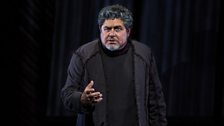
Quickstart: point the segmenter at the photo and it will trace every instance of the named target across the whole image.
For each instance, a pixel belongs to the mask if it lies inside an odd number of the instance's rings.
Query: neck
[[[129,45],[130,45],[128,41],[123,47],[117,50],[112,51],[108,49],[101,43],[101,45],[103,52],[109,56],[113,56],[111,57],[115,56],[118,56],[124,54],[128,51]]]

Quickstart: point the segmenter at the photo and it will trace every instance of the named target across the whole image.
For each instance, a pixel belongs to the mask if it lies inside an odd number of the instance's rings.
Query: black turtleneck
[[[107,111],[107,126],[138,126],[137,113],[135,98],[135,93],[133,79],[133,58],[132,53],[133,49],[131,47],[130,43],[127,43],[127,44],[123,49],[115,51],[111,51],[105,48],[101,45],[103,47],[102,50],[102,57],[106,82],[107,94],[103,94],[107,99],[107,107],[106,105]]]
[[[128,43],[124,46],[125,47],[119,50],[112,51],[107,49],[106,47],[101,44],[101,46],[103,50],[103,52],[107,55],[111,57],[114,57],[125,54],[128,50],[130,45],[130,43]]]

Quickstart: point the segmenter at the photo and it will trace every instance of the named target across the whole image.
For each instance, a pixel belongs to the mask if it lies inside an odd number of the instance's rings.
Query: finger
[[[88,95],[92,97],[96,97],[100,96],[101,93],[99,92],[92,92],[92,93]]]
[[[90,94],[96,90],[92,88],[90,89],[85,89],[85,93],[88,94]]]
[[[87,89],[91,89],[93,86],[94,83],[91,79],[90,83],[86,86]]]
[[[94,99],[93,100],[97,99],[102,98],[102,94],[101,94],[94,96]]]
[[[93,100],[96,98],[100,97],[100,93],[99,92],[96,92],[88,94],[85,96]]]
[[[98,98],[102,97],[102,94],[99,92],[95,92],[93,93],[87,94],[86,96],[91,99],[93,100]]]
[[[94,101],[94,103],[98,103],[104,99],[101,97],[100,98],[94,99],[93,103]]]
[[[94,87],[93,89],[92,86],[93,88],[93,83],[95,82],[91,81],[86,87],[85,89],[85,93],[88,94],[95,91]]]

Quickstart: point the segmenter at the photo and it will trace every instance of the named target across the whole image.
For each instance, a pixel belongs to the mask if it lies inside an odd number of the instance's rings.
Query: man
[[[62,90],[61,97],[66,108],[78,114],[77,121],[77,125],[84,126],[164,126],[167,124],[164,97],[162,91],[162,87],[157,73],[156,64],[151,51],[150,48],[136,41],[129,39],[133,22],[132,13],[126,8],[119,5],[112,5],[104,8],[99,12],[98,21],[100,32],[100,40],[95,40],[80,47],[72,56],[68,70],[68,75],[66,83]]]

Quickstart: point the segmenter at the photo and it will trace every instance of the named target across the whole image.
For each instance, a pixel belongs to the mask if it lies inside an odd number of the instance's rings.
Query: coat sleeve
[[[150,73],[150,79],[149,84],[150,82],[149,91],[149,116],[150,126],[165,126],[167,125],[166,112],[166,106],[162,89],[162,86],[158,75],[156,63],[153,55],[151,55],[150,66],[149,75]]]
[[[90,106],[82,106],[81,102],[80,101],[81,95],[84,90],[86,83],[85,85],[83,81],[84,73],[84,66],[80,56],[76,53],[74,53],[70,61],[67,72],[67,78],[65,84],[62,89],[61,92],[61,98],[64,105],[67,110],[77,113],[81,113],[90,111],[93,108]]]

